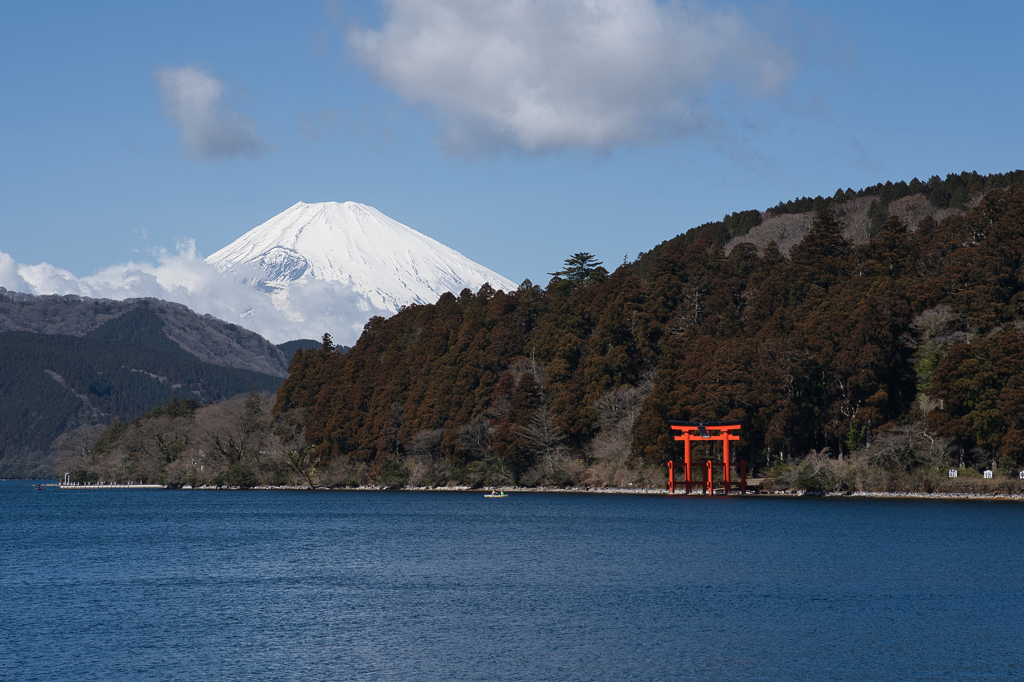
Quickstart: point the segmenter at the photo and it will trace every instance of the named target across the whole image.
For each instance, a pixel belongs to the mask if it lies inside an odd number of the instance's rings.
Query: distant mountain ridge
[[[216,365],[259,372],[281,377],[286,376],[290,356],[255,332],[210,316],[198,314],[181,304],[150,298],[117,300],[88,298],[75,295],[47,295],[41,296],[12,292],[0,287],[0,333],[17,331],[82,337],[108,321],[138,308],[149,308],[163,321],[162,330],[170,340],[201,361]]]
[[[220,401],[250,390],[272,392],[278,387],[296,350],[320,347],[321,342],[301,338],[276,346],[254,332],[206,315],[200,315],[180,304],[150,298],[119,301],[67,295],[34,296],[0,289],[0,432],[0,476],[50,475],[54,448],[66,448],[66,441],[116,420],[130,421],[171,400]]]
[[[108,320],[81,336],[15,331],[0,332],[0,465],[0,476],[21,476],[44,472],[53,445],[61,436],[81,428],[94,428],[117,419],[128,422],[171,400],[193,400],[200,404],[223,400],[251,390],[274,392],[283,380],[281,376],[203,362],[168,337],[156,305],[141,305]]]

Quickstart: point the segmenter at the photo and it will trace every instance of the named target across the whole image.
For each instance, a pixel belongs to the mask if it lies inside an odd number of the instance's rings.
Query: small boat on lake
[[[492,490],[489,494],[484,495],[485,498],[505,498],[509,496],[503,491]]]

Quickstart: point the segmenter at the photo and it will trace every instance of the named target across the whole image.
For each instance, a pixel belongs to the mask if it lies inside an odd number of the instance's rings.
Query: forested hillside
[[[203,402],[221,400],[254,389],[273,392],[281,383],[281,377],[206,363],[184,350],[165,335],[162,321],[150,307],[139,307],[107,321],[80,337],[19,331],[0,333],[0,448],[0,476],[50,475],[47,453],[55,438],[76,428],[139,416],[173,398]]]
[[[306,440],[324,461],[364,464],[368,480],[552,481],[615,481],[615,470],[660,465],[676,455],[666,420],[747,420],[740,452],[761,470],[826,450],[833,460],[884,446],[880,467],[944,466],[950,462],[1015,468],[1024,461],[1024,426],[1019,392],[1024,362],[1022,255],[1024,251],[1024,174],[983,177],[967,173],[927,182],[891,183],[828,198],[784,203],[763,214],[739,213],[680,235],[609,274],[590,254],[578,254],[543,288],[526,281],[517,291],[446,294],[434,305],[409,307],[390,319],[373,318],[354,348],[346,356],[320,349],[297,353],[277,400],[275,413],[308,412]],[[785,255],[773,242],[761,248],[735,241],[775,214],[816,208],[808,234]],[[843,206],[871,196],[871,240],[856,244],[844,238]],[[889,202],[920,195],[932,212],[911,226],[889,213]]]
[[[124,300],[96,299],[72,295],[51,295],[37,296],[0,289],[0,333],[18,331],[81,337],[104,323],[139,308],[151,310],[162,322],[163,334],[184,350],[207,363],[285,377],[288,363],[296,347],[308,345],[308,341],[292,341],[277,347],[254,332],[207,315],[200,315],[181,304],[150,298]]]

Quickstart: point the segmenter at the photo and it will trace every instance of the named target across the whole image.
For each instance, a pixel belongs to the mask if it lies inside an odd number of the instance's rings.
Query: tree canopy
[[[566,279],[572,286],[579,286],[587,283],[600,281],[607,277],[607,270],[602,267],[602,262],[597,260],[592,254],[585,252],[579,252],[566,259],[562,270],[548,274]]]

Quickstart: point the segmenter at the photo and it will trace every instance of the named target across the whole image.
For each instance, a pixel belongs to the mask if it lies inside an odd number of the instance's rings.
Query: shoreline
[[[670,493],[664,488],[574,487],[565,488],[553,487],[494,487],[448,486],[426,487],[363,486],[345,487],[322,487],[312,488],[307,485],[256,486],[249,488],[210,485],[173,487],[156,484],[110,485],[97,486],[93,485],[66,486],[44,479],[2,479],[6,481],[24,480],[26,484],[39,485],[62,490],[137,490],[142,489],[157,490],[239,491],[243,490],[262,491],[353,492],[396,492],[485,493],[493,489],[500,489],[510,494],[533,493],[604,494],[658,496],[681,498],[704,498],[703,494]],[[727,497],[762,498],[853,498],[999,501],[1024,502],[1024,493],[934,492],[880,492],[864,491],[824,492],[800,490],[752,490],[744,495],[734,491]],[[723,493],[713,497],[726,497]]]
[[[493,489],[499,489],[509,494],[530,493],[612,494],[658,496],[678,498],[704,498],[701,494],[688,495],[681,493],[670,494],[664,488],[615,488],[575,487],[567,488],[545,487],[517,487],[481,488],[465,486],[411,487],[367,486],[328,488],[311,488],[307,486],[258,486],[244,490],[282,490],[321,492],[463,492],[474,492],[485,493]],[[909,492],[880,492],[860,491],[832,493],[798,490],[794,491],[750,491],[744,495],[737,492],[730,493],[729,498],[776,498],[780,497],[799,498],[865,498],[898,499],[959,500],[1024,501],[1024,494],[1001,493]],[[243,490],[236,487],[201,486],[193,488],[174,488],[182,490]],[[726,497],[723,493],[713,497]]]

